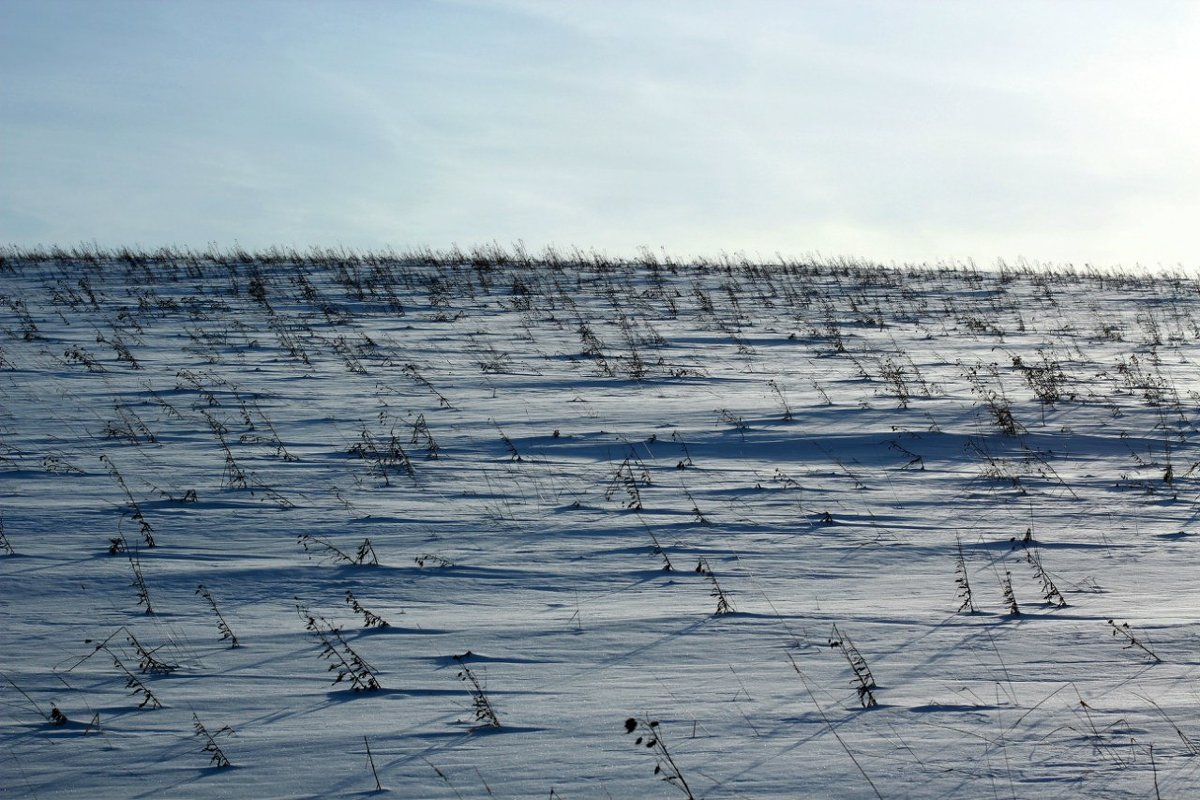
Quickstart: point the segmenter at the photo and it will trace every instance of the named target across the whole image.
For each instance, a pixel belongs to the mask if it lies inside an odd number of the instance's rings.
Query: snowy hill
[[[407,798],[1185,797],[1200,779],[1198,461],[1200,283],[1194,277],[1035,269],[885,268],[851,262],[615,261],[593,253],[512,253],[486,248],[464,253],[4,251],[0,272],[0,784],[10,797],[347,797],[385,792]]]

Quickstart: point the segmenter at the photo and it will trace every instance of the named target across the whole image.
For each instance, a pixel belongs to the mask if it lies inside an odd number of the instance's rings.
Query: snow
[[[593,255],[499,258],[503,254],[103,253],[5,252],[0,275],[0,524],[12,554],[0,554],[0,787],[11,797],[332,797],[376,794],[367,745],[384,791],[399,797],[686,797],[659,749],[624,732],[628,717],[654,727],[694,797],[1183,797],[1198,780],[1197,607],[1197,279],[1052,269],[887,268],[844,262],[611,262]],[[357,655],[382,688],[355,692],[331,665]],[[966,612],[956,574],[959,547],[978,613]],[[132,637],[172,671],[142,672]],[[365,627],[345,593],[390,626]],[[232,765],[214,766],[198,720]],[[1010,614],[1001,590],[1008,572],[1021,614]],[[203,585],[240,646],[229,647]],[[490,728],[475,709],[485,699],[501,724]],[[306,615],[337,651],[326,658]],[[875,683],[860,694],[855,664]]]

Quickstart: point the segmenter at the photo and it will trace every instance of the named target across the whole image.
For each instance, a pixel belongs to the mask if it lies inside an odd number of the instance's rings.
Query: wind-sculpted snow
[[[615,262],[594,254],[528,256],[489,248],[465,254],[4,252],[0,275],[0,787],[11,797],[340,797],[387,791],[402,798],[1184,797],[1200,781],[1197,569],[1199,283],[1192,278],[1028,269],[889,269],[853,263]]]

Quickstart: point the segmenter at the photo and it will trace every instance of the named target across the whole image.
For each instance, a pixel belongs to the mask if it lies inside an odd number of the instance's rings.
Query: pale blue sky
[[[1200,266],[1200,3],[1022,2],[723,2],[506,0],[494,2],[249,2],[0,0],[0,241],[20,244],[187,245],[443,246],[523,239],[531,249],[550,243],[628,254],[641,245],[687,255],[720,252],[851,255],[889,262],[1028,257],[1047,261]]]

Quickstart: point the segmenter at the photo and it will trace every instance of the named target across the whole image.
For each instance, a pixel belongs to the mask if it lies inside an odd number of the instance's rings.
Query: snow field
[[[1197,780],[1196,539],[1197,283],[1193,278],[1047,270],[892,269],[852,263],[624,262],[549,254],[530,263],[506,254],[194,253],[9,253],[0,265],[0,522],[12,555],[0,555],[1,786],[16,797],[330,797],[374,794],[364,736],[385,790],[400,797],[685,797],[655,771],[658,752],[624,734],[625,719],[653,720],[695,797],[1182,797]],[[330,623],[383,688],[353,692],[296,607]],[[463,666],[479,679],[501,727],[478,720]],[[874,681],[867,694],[833,635],[834,627],[855,646]],[[215,736],[231,767],[213,767],[195,720]],[[231,649],[198,585],[207,588],[241,646]],[[956,571],[959,547],[977,613],[965,613]],[[173,671],[143,672],[131,636]],[[365,628],[346,591],[390,626]],[[1007,573],[1021,614],[1010,614],[1000,588]],[[1036,559],[1066,605],[1060,608],[1032,562]],[[713,578],[734,610],[718,615]],[[164,707],[144,708],[143,685]]]

